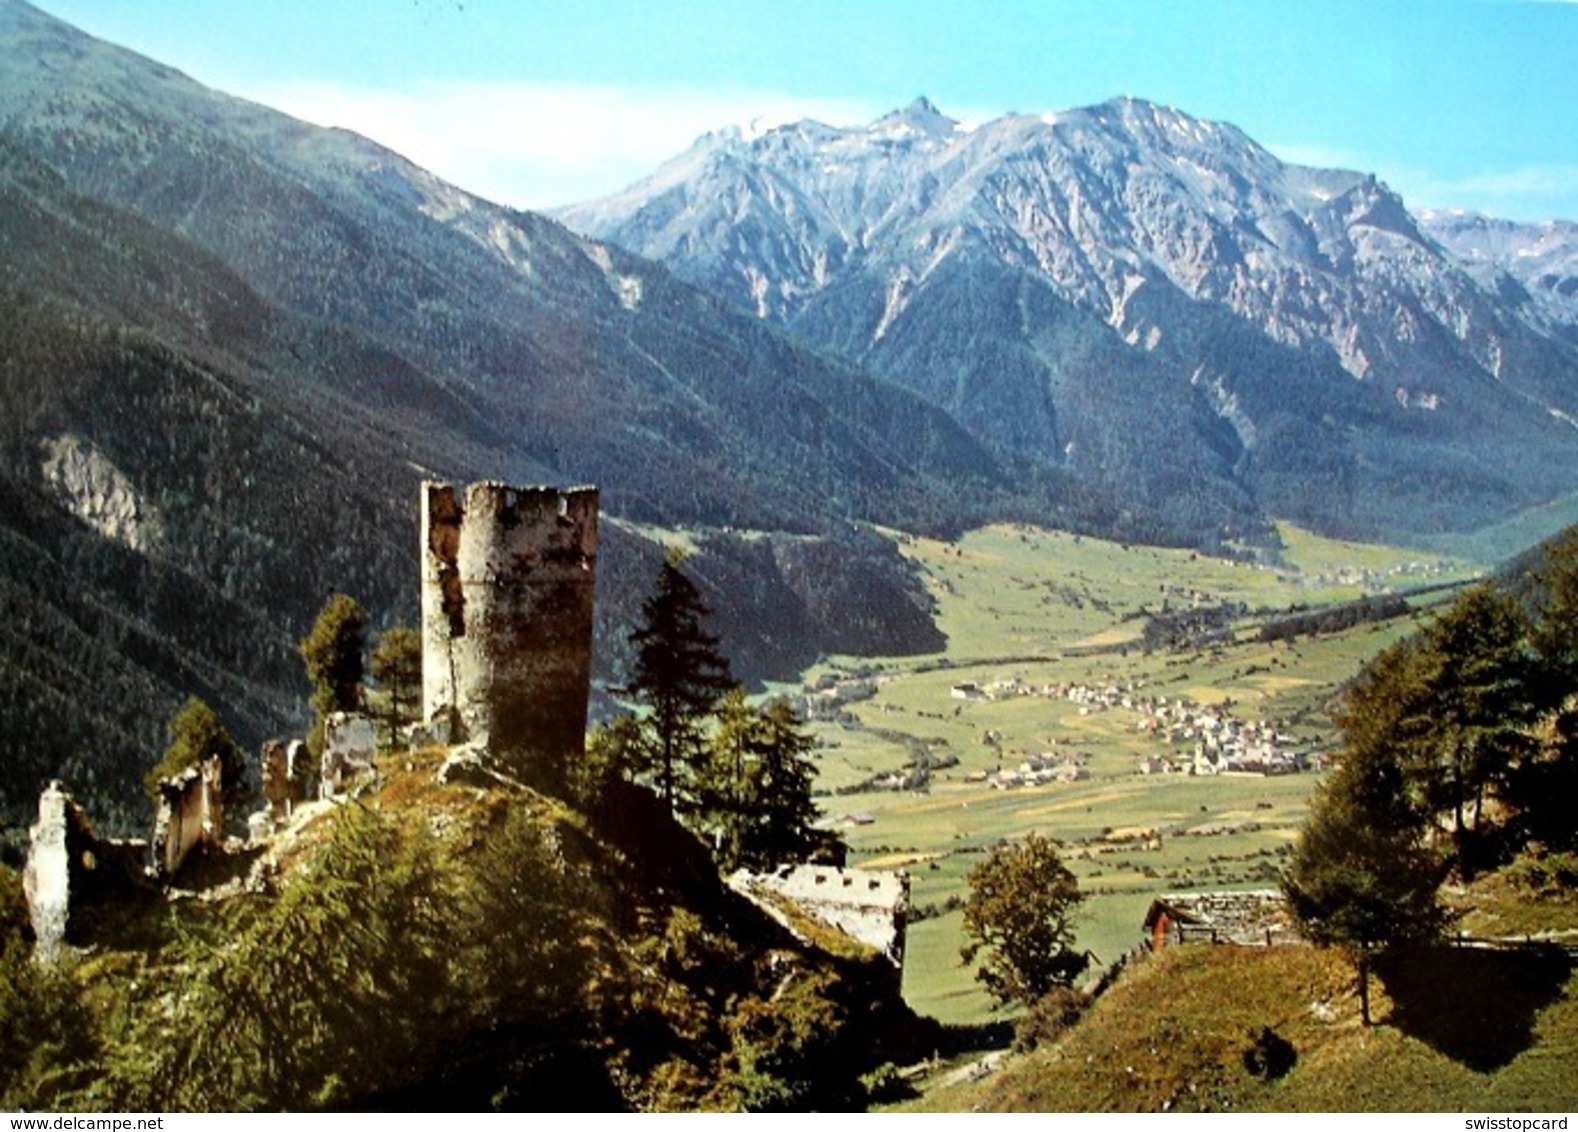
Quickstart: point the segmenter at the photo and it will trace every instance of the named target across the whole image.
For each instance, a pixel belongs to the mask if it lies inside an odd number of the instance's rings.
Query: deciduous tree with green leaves
[[[970,893],[964,907],[964,931],[970,942],[960,950],[966,964],[982,958],[976,977],[998,1004],[1019,1003],[1029,1006],[1056,987],[1068,986],[1087,966],[1087,956],[1075,948],[1074,913],[1082,898],[1076,878],[1061,861],[1056,842],[1032,832],[1021,842],[1000,844],[967,875]]]

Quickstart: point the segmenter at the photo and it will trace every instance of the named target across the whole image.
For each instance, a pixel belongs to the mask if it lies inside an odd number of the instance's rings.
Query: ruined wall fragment
[[[316,791],[319,776],[304,742],[300,740],[271,739],[263,743],[260,752],[260,779],[265,808],[249,817],[248,824],[254,840],[267,836],[285,824]]]
[[[23,883],[35,939],[36,953],[41,960],[52,960],[64,944],[70,915],[72,856],[68,843],[72,826],[81,815],[60,782],[52,782],[41,795],[38,821],[30,830],[30,844],[24,870]]]
[[[222,764],[217,756],[160,781],[152,843],[155,869],[159,876],[167,880],[175,875],[191,853],[199,845],[216,848],[222,846],[224,835]]]
[[[325,718],[325,735],[319,777],[320,798],[327,800],[350,790],[356,782],[370,779],[375,772],[377,741],[372,719],[360,713],[334,712]]]
[[[63,783],[53,780],[41,794],[38,821],[30,828],[30,843],[23,875],[23,885],[35,938],[35,956],[43,962],[54,960],[66,943],[78,941],[74,914],[84,907],[106,899],[121,900],[136,896],[146,885],[143,875],[148,845],[144,841],[99,838]]]
[[[285,821],[306,798],[304,778],[294,764],[293,756],[298,756],[305,746],[301,742],[273,739],[265,742],[261,748],[260,777],[263,797],[268,806],[267,815],[275,823]]]
[[[567,763],[582,754],[591,672],[592,624],[597,546],[598,491],[594,488],[513,487],[492,481],[464,487],[428,481],[422,488],[422,608],[424,716],[448,723],[452,739],[481,746],[498,765],[525,781],[551,787],[561,783]]]
[[[741,870],[729,878],[729,885],[773,914],[773,901],[788,901],[802,913],[857,940],[883,954],[896,969],[902,969],[909,911],[910,881],[907,873],[807,864],[783,866],[767,872],[758,873]]]

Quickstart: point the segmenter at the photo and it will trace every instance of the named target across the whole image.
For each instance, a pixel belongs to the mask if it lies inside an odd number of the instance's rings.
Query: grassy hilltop
[[[793,935],[723,885],[705,847],[645,791],[627,790],[595,817],[511,782],[438,784],[442,750],[382,758],[375,788],[346,804],[310,803],[271,844],[207,857],[182,877],[183,892],[86,908],[72,919],[77,950],[60,965],[39,969],[31,959],[19,878],[0,866],[0,1107],[60,1111],[281,1110],[705,1110],[860,1107],[868,1097],[860,1078],[887,1061],[912,1061],[936,1046],[936,1028],[904,1008],[886,959],[835,934],[806,927]]]

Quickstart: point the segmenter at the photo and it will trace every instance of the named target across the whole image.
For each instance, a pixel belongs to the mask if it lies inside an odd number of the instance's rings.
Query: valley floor
[[[840,660],[808,676],[819,741],[819,802],[852,847],[851,865],[910,870],[914,913],[903,990],[914,1008],[948,1023],[980,1024],[998,1017],[959,956],[966,875],[990,845],[1034,830],[1062,842],[1085,897],[1078,940],[1104,966],[1141,942],[1141,920],[1154,896],[1182,890],[1273,887],[1320,775],[1312,769],[1332,743],[1326,701],[1369,657],[1413,629],[1443,585],[1477,577],[1477,564],[1415,551],[1339,542],[1283,526],[1284,557],[1277,566],[1212,558],[1191,551],[1131,546],[1022,526],[995,526],[946,544],[898,534],[899,546],[925,572],[949,646],[944,654],[900,660]],[[1292,609],[1319,609],[1371,595],[1422,590],[1408,616],[1286,641],[1261,641],[1261,627]],[[1308,768],[1297,774],[1192,774],[1199,748],[1215,743],[1210,759],[1225,758],[1230,732],[1279,735],[1278,748]],[[1216,638],[1181,649],[1143,647],[1148,616],[1223,611]],[[911,774],[918,757],[934,765],[922,786]],[[1037,783],[1028,765],[1065,778]]]
[[[959,957],[967,872],[992,844],[1034,831],[1057,838],[1085,893],[1078,939],[1100,965],[1131,954],[1121,976],[1073,1028],[1028,1053],[974,1051],[921,1078],[922,1096],[898,1107],[911,1111],[1286,1111],[1567,1110],[1578,1106],[1578,1014],[1570,949],[1554,946],[1499,951],[1449,947],[1414,955],[1379,974],[1374,984],[1376,1027],[1360,1025],[1353,969],[1340,953],[1303,946],[1182,945],[1154,954],[1136,950],[1149,902],[1165,892],[1274,888],[1334,741],[1327,707],[1338,688],[1384,646],[1415,631],[1431,607],[1478,571],[1467,561],[1324,540],[1285,527],[1286,557],[1276,566],[1229,562],[1177,551],[1130,547],[1021,527],[989,527],[950,545],[900,538],[905,552],[926,572],[950,646],[944,655],[907,661],[833,663],[812,675],[837,707],[819,724],[822,802],[852,847],[852,864],[910,871],[916,917],[910,928],[903,992],[916,1010],[1007,1044],[1008,1029]],[[1569,897],[1542,901],[1495,878],[1453,895],[1461,929],[1479,935],[1578,934],[1578,908]],[[1294,609],[1320,609],[1387,591],[1409,595],[1400,614],[1326,633],[1265,641],[1261,629]],[[1177,647],[1143,647],[1149,616],[1219,608],[1216,635]],[[1230,745],[1268,734],[1264,749],[1297,754],[1298,773],[1222,772]],[[1292,1055],[1275,1073],[1256,1073],[1246,1055],[1268,1042]]]
[[[1336,688],[1382,647],[1414,630],[1423,611],[1444,592],[1429,587],[1476,577],[1476,564],[1420,552],[1321,539],[1289,526],[1280,531],[1287,550],[1278,565],[1223,560],[1180,550],[1132,546],[1022,526],[995,526],[948,544],[898,535],[902,551],[924,570],[949,644],[943,655],[882,661],[838,660],[808,675],[818,722],[821,804],[851,846],[852,865],[909,870],[916,917],[910,928],[904,990],[910,1005],[947,1023],[978,1024],[998,1017],[959,956],[965,875],[990,845],[1034,831],[1060,840],[1087,898],[1080,912],[1079,944],[1110,964],[1141,941],[1141,922],[1152,899],[1163,892],[1273,887],[1320,775],[1313,769],[1332,741],[1326,707]],[[1294,609],[1318,609],[1389,591],[1418,591],[1408,615],[1321,635],[1262,642],[1261,627]],[[1279,736],[1278,750],[1308,768],[1298,774],[1192,774],[1200,748],[1224,767],[1231,733]],[[1144,648],[1147,616],[1223,610],[1216,638],[1187,648]],[[912,774],[918,756],[933,765],[923,785]]]

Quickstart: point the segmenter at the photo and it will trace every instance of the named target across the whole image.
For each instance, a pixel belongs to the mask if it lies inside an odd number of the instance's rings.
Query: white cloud
[[[1512,198],[1546,197],[1578,193],[1578,164],[1530,165],[1518,169],[1485,171],[1469,176],[1439,181],[1439,190],[1462,192]]]
[[[1463,208],[1513,220],[1578,219],[1578,165],[1550,164],[1500,170],[1485,170],[1462,176],[1441,175],[1429,170],[1403,166],[1380,170],[1379,175],[1403,197],[1411,209],[1430,208],[1442,209]]]
[[[242,95],[318,125],[343,127],[367,136],[472,193],[516,207],[541,209],[607,194],[634,182],[711,130],[760,119],[773,124],[810,117],[840,126],[868,121],[884,111],[856,100],[803,98],[767,91],[634,90],[609,85],[425,82],[408,90],[368,89],[330,83],[302,83],[239,91]]]

